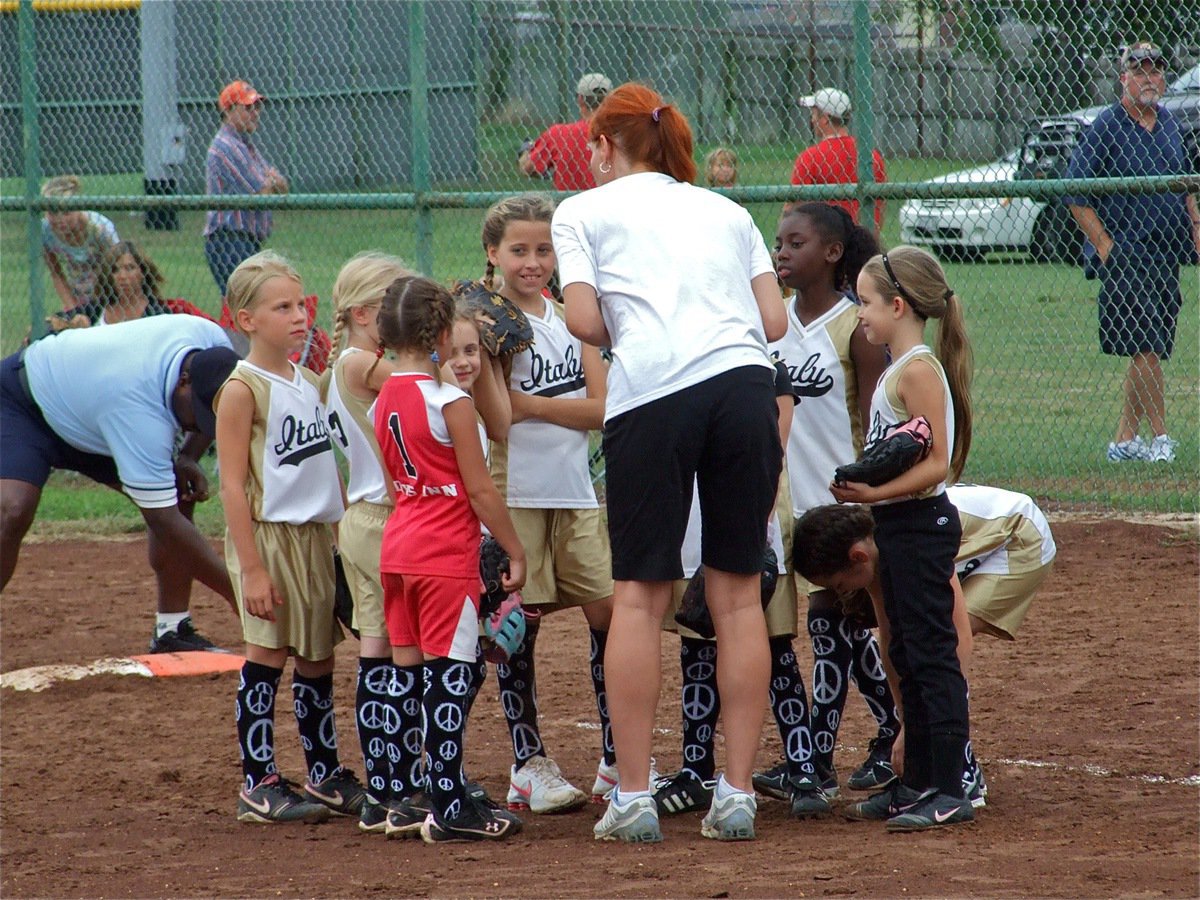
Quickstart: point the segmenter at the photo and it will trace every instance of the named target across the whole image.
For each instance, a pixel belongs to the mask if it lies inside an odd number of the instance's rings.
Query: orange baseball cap
[[[223,88],[219,96],[218,103],[220,109],[223,113],[236,105],[251,105],[263,99],[262,95],[255,90],[248,82],[238,80],[230,83]]]

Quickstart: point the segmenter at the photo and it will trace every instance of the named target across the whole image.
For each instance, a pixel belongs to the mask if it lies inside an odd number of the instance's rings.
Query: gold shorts
[[[1052,560],[1029,573],[1005,575],[982,573],[968,575],[961,583],[968,613],[984,621],[993,635],[1002,639],[1013,640],[1030,606],[1034,594],[1054,565]]]
[[[393,507],[359,500],[348,508],[340,522],[338,532],[339,545],[346,577],[354,603],[353,623],[363,637],[387,638],[388,634],[384,614],[384,598],[379,569],[383,529]]]
[[[527,579],[521,592],[524,605],[538,608],[544,613],[583,605],[612,596],[611,556],[607,529],[599,508],[564,509],[511,508],[509,512],[527,557]]]
[[[298,525],[270,522],[254,522],[254,533],[256,546],[276,590],[284,596],[285,602],[274,609],[275,623],[245,613],[240,577],[241,567],[232,541],[227,530],[225,540],[225,560],[241,614],[244,640],[248,643],[271,649],[287,648],[291,655],[319,662],[332,656],[335,647],[344,637],[334,617],[334,577],[332,532],[329,525],[322,523]]]

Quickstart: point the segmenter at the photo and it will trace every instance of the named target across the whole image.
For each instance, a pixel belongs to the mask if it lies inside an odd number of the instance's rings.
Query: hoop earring
[[[612,172],[612,165],[609,163],[602,163],[598,166],[600,174],[608,174]]]

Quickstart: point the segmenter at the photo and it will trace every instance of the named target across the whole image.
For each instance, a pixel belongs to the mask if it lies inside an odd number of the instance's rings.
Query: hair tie
[[[944,301],[948,303],[955,293],[953,289],[947,288],[944,294]]]
[[[654,108],[651,113],[652,120],[656,123],[660,123],[660,115],[661,111],[664,107],[660,106]]]
[[[385,348],[381,341],[375,353],[376,359],[382,359],[385,353]]]

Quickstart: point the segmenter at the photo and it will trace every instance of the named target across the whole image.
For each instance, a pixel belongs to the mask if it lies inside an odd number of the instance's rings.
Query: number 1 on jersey
[[[407,476],[415,480],[418,473],[407,452],[401,430],[398,413],[394,412],[389,415],[388,422],[388,428],[402,459]]]

